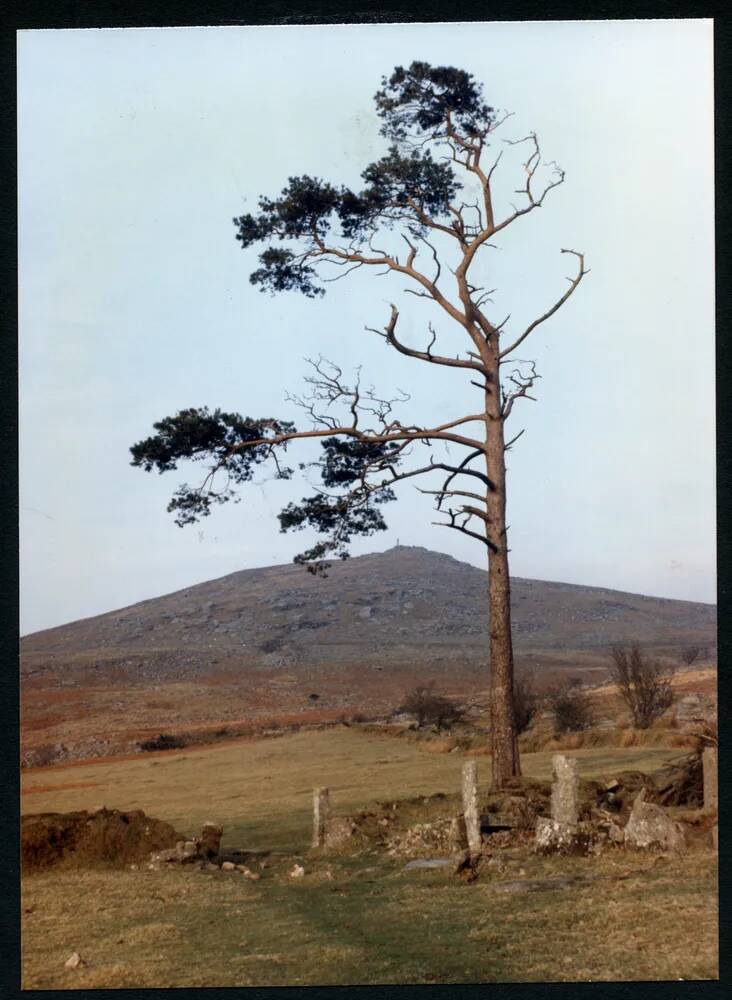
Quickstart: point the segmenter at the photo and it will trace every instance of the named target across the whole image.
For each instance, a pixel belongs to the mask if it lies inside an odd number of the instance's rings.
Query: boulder
[[[663,808],[645,800],[645,789],[642,789],[636,798],[624,832],[625,845],[641,849],[658,848],[665,850],[682,850],[686,844],[683,827],[672,819]]]
[[[336,848],[342,846],[352,839],[356,829],[356,822],[350,817],[345,816],[341,817],[331,817],[327,825],[325,835],[325,846],[331,848]]]
[[[198,848],[200,856],[205,860],[209,860],[218,856],[220,849],[220,844],[223,833],[222,827],[208,820],[202,827],[201,835],[198,841],[199,846]]]

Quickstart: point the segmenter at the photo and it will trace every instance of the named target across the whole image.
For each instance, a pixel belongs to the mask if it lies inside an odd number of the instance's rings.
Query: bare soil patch
[[[170,824],[146,815],[142,810],[124,812],[102,809],[95,812],[46,813],[23,816],[21,824],[21,857],[24,872],[57,866],[70,867],[85,867],[101,862],[120,865],[146,861],[152,851],[173,847],[182,837]]]

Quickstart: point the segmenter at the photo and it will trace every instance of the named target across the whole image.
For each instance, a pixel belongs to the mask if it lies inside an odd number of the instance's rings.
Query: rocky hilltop
[[[485,669],[487,645],[486,573],[455,558],[419,547],[400,546],[334,564],[325,578],[316,578],[295,564],[246,570],[109,613],[30,635],[21,641],[23,679],[68,684],[110,677],[131,682],[200,678],[213,673],[315,669],[327,672],[370,668]],[[642,596],[599,588],[514,578],[512,596],[517,662],[573,668],[605,662],[607,648],[614,643],[634,641],[671,653],[692,642],[710,648],[715,643],[716,609],[711,605]]]

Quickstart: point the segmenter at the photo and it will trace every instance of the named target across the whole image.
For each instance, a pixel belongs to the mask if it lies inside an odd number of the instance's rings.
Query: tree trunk
[[[513,655],[511,625],[510,582],[505,514],[506,510],[506,483],[503,421],[500,411],[500,396],[497,373],[494,382],[497,390],[487,396],[487,446],[486,461],[487,475],[496,488],[489,492],[487,508],[490,521],[487,527],[487,537],[497,551],[489,547],[488,586],[488,607],[490,623],[490,684],[492,779],[494,789],[504,787],[506,780],[521,775],[513,703]]]

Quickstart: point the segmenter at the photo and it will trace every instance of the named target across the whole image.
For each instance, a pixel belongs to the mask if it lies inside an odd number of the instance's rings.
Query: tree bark
[[[490,698],[491,720],[492,782],[494,789],[504,787],[506,781],[521,774],[515,725],[513,695],[513,656],[511,622],[510,587],[506,517],[506,481],[504,427],[501,406],[497,364],[492,382],[495,390],[486,394],[486,471],[495,488],[487,494],[487,508],[490,521],[487,527],[487,537],[490,543],[488,562],[488,605],[490,636]]]

